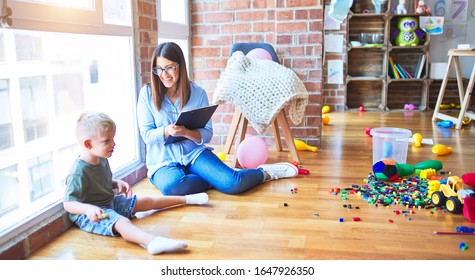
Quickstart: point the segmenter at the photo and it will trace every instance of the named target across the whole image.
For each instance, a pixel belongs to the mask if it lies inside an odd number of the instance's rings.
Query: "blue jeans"
[[[172,163],[157,170],[149,180],[165,195],[184,195],[208,191],[212,187],[226,194],[238,194],[246,191],[254,187],[264,181],[265,177],[264,172],[259,169],[254,169],[234,170],[221,161],[212,151],[206,149],[197,157],[195,161],[187,166],[184,166],[178,163]]]
[[[101,235],[110,236],[115,236],[119,235],[114,231],[114,226],[119,218],[124,217],[131,219],[134,217],[133,211],[135,207],[137,197],[134,194],[131,198],[127,198],[122,194],[115,196],[109,207],[101,207],[104,211],[109,217],[101,220],[95,223],[90,221],[87,215],[83,214],[79,216],[75,223],[81,230],[92,233]]]

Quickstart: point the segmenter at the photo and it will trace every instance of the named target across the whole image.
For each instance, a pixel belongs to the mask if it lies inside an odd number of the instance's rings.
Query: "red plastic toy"
[[[471,173],[467,173],[461,176],[461,178],[465,185],[467,185],[473,188],[475,188],[475,172]]]
[[[298,174],[303,175],[307,175],[309,174],[309,170],[300,168],[298,168]]]
[[[369,127],[365,129],[365,134],[372,137],[371,132],[372,128]]]
[[[467,219],[468,220],[473,223],[475,222],[475,197],[465,197],[464,200],[463,210],[463,214]]]

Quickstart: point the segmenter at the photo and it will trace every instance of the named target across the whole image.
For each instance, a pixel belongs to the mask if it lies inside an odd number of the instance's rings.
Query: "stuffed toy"
[[[425,5],[425,1],[424,0],[420,0],[419,2],[418,0],[418,3],[416,7],[415,13],[418,14],[423,14],[430,13],[430,9]]]
[[[397,46],[417,46],[419,43],[419,36],[417,32],[416,32],[418,28],[418,23],[417,18],[413,17],[401,17],[399,20],[398,25],[399,33],[397,36],[395,41]]]
[[[406,1],[404,0],[399,0],[399,3],[396,8],[396,13],[399,14],[407,14],[406,3]]]

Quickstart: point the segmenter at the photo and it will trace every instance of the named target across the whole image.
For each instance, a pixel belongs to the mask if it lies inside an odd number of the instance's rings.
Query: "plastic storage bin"
[[[372,128],[370,134],[372,135],[373,153],[373,164],[381,160],[386,158],[390,158],[394,160],[398,163],[406,163],[408,147],[409,138],[412,136],[412,132],[409,130],[401,128],[393,128],[389,127],[387,128],[381,127],[383,128]]]

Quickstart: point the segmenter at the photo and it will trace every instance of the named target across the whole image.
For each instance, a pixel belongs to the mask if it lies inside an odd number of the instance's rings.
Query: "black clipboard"
[[[218,107],[218,103],[214,105],[206,106],[191,110],[181,112],[175,124],[184,126],[188,129],[193,129],[204,128]],[[188,139],[181,136],[177,137],[169,136],[165,142],[165,144],[169,144],[181,141]]]

